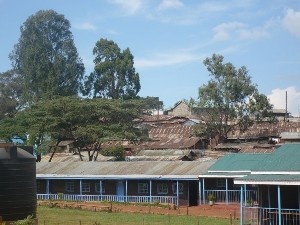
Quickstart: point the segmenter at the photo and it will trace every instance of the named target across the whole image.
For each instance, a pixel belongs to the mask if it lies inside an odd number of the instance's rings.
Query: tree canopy
[[[22,83],[19,75],[14,72],[16,71],[10,70],[0,74],[0,120],[4,118],[4,116],[13,114],[21,107],[20,104],[20,98],[23,92]]]
[[[139,74],[135,72],[133,56],[128,48],[123,51],[122,52],[115,42],[105,39],[101,38],[96,44],[93,50],[93,54],[95,55],[94,63],[95,63],[94,71],[88,76],[85,82],[85,95],[115,99],[130,99],[135,98],[140,90],[141,86],[140,85]]]
[[[199,125],[204,129],[201,133],[211,137],[218,136],[221,140],[227,138],[227,134],[234,129],[238,129],[244,131],[256,121],[260,121],[269,116],[272,106],[265,95],[259,93],[256,84],[252,83],[251,77],[248,73],[246,67],[235,68],[232,63],[223,63],[224,56],[213,54],[213,57],[204,59],[204,64],[209,72],[211,78],[207,84],[202,85],[199,89],[199,94],[200,106],[206,109],[207,114],[205,118],[205,125]]]
[[[14,135],[25,134],[29,134],[29,144],[35,145],[39,147],[46,143],[49,147],[49,140],[58,143],[63,140],[70,139],[75,140],[75,145],[80,149],[84,148],[89,151],[90,161],[97,155],[103,142],[110,140],[118,140],[139,141],[143,134],[136,124],[136,120],[143,112],[146,106],[146,102],[139,100],[111,100],[98,98],[92,99],[85,99],[78,97],[64,97],[51,100],[43,100],[18,113],[13,117],[0,121],[0,137],[10,137]]]
[[[35,14],[30,16],[23,24],[20,29],[21,35],[10,56],[11,61],[14,68],[19,75],[22,82],[24,91],[22,96],[24,101],[28,104],[43,99],[51,99],[57,96],[66,96],[77,95],[81,88],[84,71],[84,65],[79,57],[74,43],[72,34],[70,30],[70,22],[62,15],[52,10],[40,10]]]

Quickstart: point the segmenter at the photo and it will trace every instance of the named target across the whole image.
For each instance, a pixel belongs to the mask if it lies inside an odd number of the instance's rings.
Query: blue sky
[[[0,31],[0,73],[11,68],[8,56],[20,37],[20,27],[30,15],[34,14],[39,10],[52,9],[66,17],[71,23],[71,29],[78,52],[84,63],[88,75],[93,69],[93,59],[92,50],[99,38],[106,38],[117,43],[122,50],[129,48],[134,56],[135,67],[140,76],[141,86],[140,96],[158,96],[164,103],[165,108],[171,107],[179,100],[198,97],[198,88],[209,80],[209,74],[202,61],[214,53],[223,55],[225,62],[230,62],[237,67],[246,66],[252,78],[253,82],[257,84],[259,91],[267,95],[275,108],[285,108],[285,93],[288,92],[288,110],[295,116],[299,116],[300,110],[300,7],[299,0],[218,0],[84,0],[0,0]]]

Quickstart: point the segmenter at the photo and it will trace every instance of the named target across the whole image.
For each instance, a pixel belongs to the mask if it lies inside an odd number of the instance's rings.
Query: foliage
[[[20,109],[21,104],[20,102],[20,98],[23,92],[22,83],[22,82],[19,75],[12,70],[10,70],[3,73],[0,73],[0,106],[1,104],[0,111],[0,120],[4,118],[5,116],[9,115],[9,116],[13,115],[16,111]]]
[[[230,63],[223,63],[223,56],[214,54],[213,57],[204,59],[204,64],[207,68],[212,78],[207,83],[199,88],[199,92],[200,106],[206,109],[207,114],[205,118],[205,130],[202,124],[198,132],[210,137],[218,136],[221,140],[226,139],[229,132],[235,129],[240,129],[242,132],[248,129],[248,127],[252,125],[254,121],[261,121],[270,115],[272,107],[265,95],[259,93],[256,85],[252,83],[251,77],[248,73],[247,69],[243,66],[237,69]]]
[[[31,216],[27,216],[27,218],[22,220],[19,220],[13,224],[16,225],[34,225],[35,223],[35,222],[32,216],[30,215]]]
[[[105,156],[111,156],[115,157],[115,160],[118,161],[124,161],[124,149],[123,147],[119,145],[120,146],[115,146],[107,147],[102,150],[102,154]]]
[[[65,96],[76,95],[81,87],[81,82],[84,72],[84,66],[77,52],[70,29],[70,23],[63,15],[59,14],[52,10],[40,10],[35,14],[30,16],[23,24],[20,29],[21,35],[18,42],[15,46],[13,51],[9,56],[17,73],[20,74],[24,90],[22,97],[24,101],[30,104],[42,99],[52,99],[56,96]]]
[[[129,100],[125,101],[119,100],[97,99],[83,99],[79,97],[63,97],[58,99],[41,101],[18,113],[13,117],[0,122],[0,137],[9,137],[13,135],[28,133],[30,138],[29,144],[35,145],[39,147],[46,143],[48,147],[50,141],[55,141],[56,145],[61,141],[67,139],[72,139],[76,141],[76,145],[79,149],[86,148],[89,152],[89,161],[96,158],[103,141],[112,140],[125,140],[138,141],[142,134],[136,125],[135,119],[143,112],[145,106],[143,102],[138,100]]]
[[[101,97],[115,99],[128,99],[135,98],[140,90],[141,86],[140,85],[139,74],[135,72],[133,56],[128,48],[121,52],[121,51],[117,44],[112,41],[105,39],[101,38],[96,44],[93,50],[93,54],[95,55],[94,64],[95,62],[94,72],[90,74],[85,82],[85,95],[92,95],[95,97],[99,96]]]
[[[212,201],[215,202],[216,200],[216,196],[212,195],[214,194],[209,194],[207,198],[208,198],[208,201]]]

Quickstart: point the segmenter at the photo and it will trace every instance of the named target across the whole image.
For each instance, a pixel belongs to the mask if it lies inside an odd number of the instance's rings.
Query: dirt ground
[[[182,206],[177,209],[169,205],[161,206],[147,205],[143,206],[143,205],[113,203],[93,202],[75,202],[53,201],[50,202],[46,201],[39,201],[38,204],[41,205],[47,205],[51,207],[72,208],[79,208],[83,210],[102,211],[124,212],[133,213],[147,213],[156,214],[185,215],[202,216],[235,219],[239,219],[239,204],[228,204],[230,205],[222,204],[206,205],[187,207]]]

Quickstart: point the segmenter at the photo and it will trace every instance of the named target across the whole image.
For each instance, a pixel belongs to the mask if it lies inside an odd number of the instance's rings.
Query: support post
[[[50,182],[48,178],[46,181],[46,194],[50,194]]]
[[[199,178],[198,183],[198,187],[199,197],[199,201],[198,205],[201,205],[201,195],[202,197],[201,192],[201,182]]]
[[[129,201],[128,200],[127,198],[128,194],[128,181],[126,178],[125,185],[125,202]]]
[[[179,183],[177,179],[176,185],[176,189],[177,201],[177,210],[179,206]]]
[[[149,187],[150,185],[149,189],[150,188],[149,192],[150,196],[150,203],[152,203],[152,180],[150,180],[150,184]]]
[[[82,179],[80,179],[80,195],[82,195]]]
[[[226,196],[226,205],[228,205],[228,178],[226,178],[225,182],[226,190],[226,194],[225,192]]]
[[[204,205],[206,201],[205,192],[205,182],[204,178],[202,178],[202,182],[203,190],[202,194],[203,198],[203,203]]]
[[[243,190],[243,185],[241,185],[240,190],[240,225],[243,225],[243,200],[244,202],[243,197],[244,197]]]
[[[103,184],[101,179],[99,182],[99,190],[100,188],[99,192],[101,201],[102,201],[103,189],[103,185],[102,187]]]
[[[300,187],[298,185],[298,208],[300,212]]]
[[[244,185],[244,201],[246,204],[247,200],[247,188],[245,183]]]
[[[277,194],[278,208],[278,223],[279,221],[278,225],[281,225],[282,223],[281,216],[282,218],[281,213],[281,194],[280,185],[278,185],[277,188]]]

